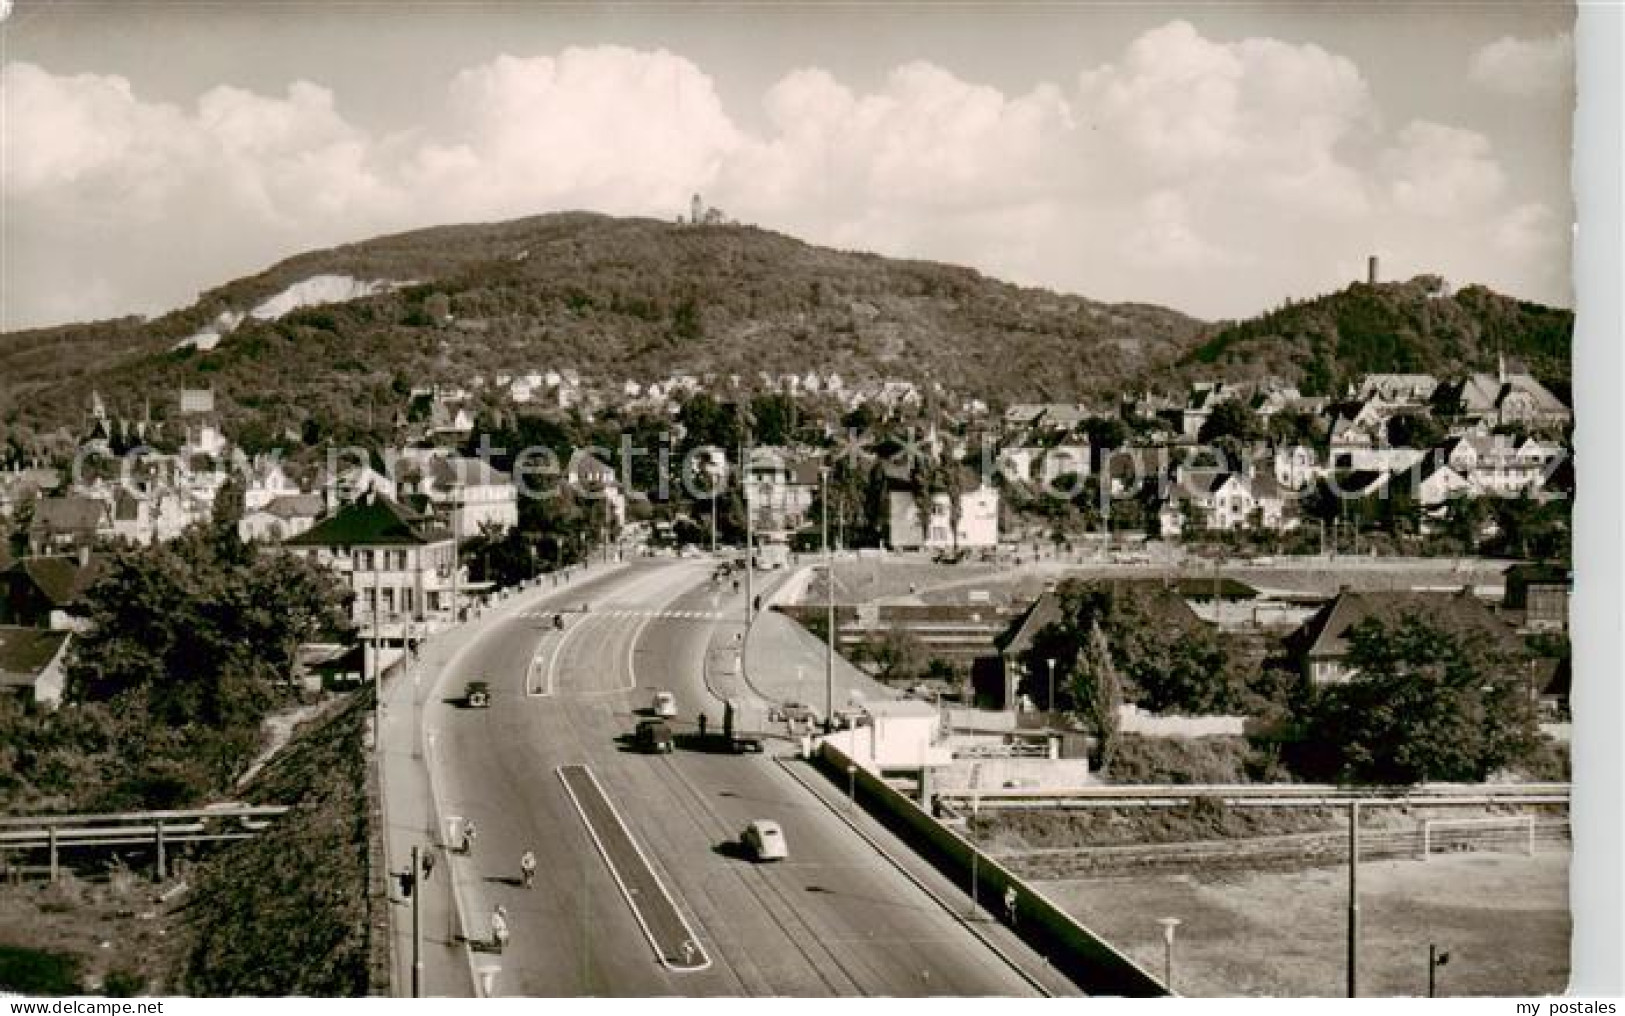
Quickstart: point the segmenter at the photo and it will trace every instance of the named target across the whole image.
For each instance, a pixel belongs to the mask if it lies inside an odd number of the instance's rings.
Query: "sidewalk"
[[[409,870],[412,846],[434,851],[437,860],[430,879],[419,883],[423,948],[421,994],[425,997],[476,997],[471,959],[462,944],[464,929],[453,890],[458,862],[441,848],[446,835],[422,749],[421,703],[431,700],[442,674],[453,665],[457,657],[497,621],[588,579],[610,574],[623,564],[594,564],[566,574],[556,586],[546,575],[533,587],[507,596],[474,618],[433,636],[421,645],[416,661],[409,658],[384,682],[376,758],[384,805],[385,845],[391,897],[393,989],[396,997],[410,997],[412,980],[412,934],[411,901],[401,897],[399,880],[393,874]]]

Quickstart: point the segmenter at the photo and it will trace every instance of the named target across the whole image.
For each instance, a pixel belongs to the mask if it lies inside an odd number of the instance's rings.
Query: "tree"
[[[1120,712],[1123,702],[1122,690],[1107,638],[1097,620],[1091,627],[1086,653],[1080,663],[1080,672],[1073,683],[1074,693],[1097,737],[1095,767],[1098,772],[1108,771],[1116,753],[1120,736]]]
[[[861,655],[876,668],[874,676],[883,681],[910,681],[924,673],[928,665],[928,655],[922,641],[912,632],[903,628],[893,627],[888,629],[877,638],[865,642]]]
[[[87,591],[80,611],[88,627],[72,644],[65,697],[74,711],[106,709],[118,726],[119,758],[107,806],[167,806],[195,800],[230,784],[257,747],[260,721],[285,693],[295,668],[298,646],[323,631],[345,631],[349,625],[343,609],[347,596],[328,572],[298,556],[263,552],[237,542],[232,528],[194,526],[170,544],[113,552],[102,577]]]
[[[1405,447],[1421,449],[1433,448],[1444,442],[1446,435],[1445,428],[1429,413],[1417,411],[1405,411],[1395,415],[1387,421],[1387,435],[1389,444],[1395,447]]]
[[[1031,683],[1023,690],[1049,708],[1060,705],[1047,702],[1048,659],[1056,659],[1057,689],[1073,699],[1075,682],[1059,683],[1059,675],[1084,673],[1079,662],[1093,642],[1092,630],[1098,626],[1103,633],[1122,698],[1151,710],[1201,714],[1223,713],[1237,708],[1245,693],[1225,646],[1207,625],[1198,620],[1173,591],[1142,582],[1073,582],[1060,587],[1061,619],[1040,629],[1024,659]]]
[[[1307,736],[1326,754],[1325,762],[1339,779],[1378,784],[1409,784],[1431,780],[1476,782],[1529,757],[1540,740],[1534,706],[1525,683],[1523,661],[1499,640],[1437,612],[1410,613],[1391,623],[1372,617],[1350,628],[1348,663],[1357,670],[1350,682],[1321,689],[1308,709]]]
[[[752,399],[751,412],[755,422],[756,440],[765,445],[782,445],[788,443],[792,436],[796,417],[795,404],[789,397],[781,394],[767,394]]]
[[[1263,436],[1263,428],[1256,412],[1241,400],[1232,398],[1219,403],[1210,413],[1198,433],[1199,440],[1211,443],[1223,438],[1230,438],[1242,443],[1255,441]]]

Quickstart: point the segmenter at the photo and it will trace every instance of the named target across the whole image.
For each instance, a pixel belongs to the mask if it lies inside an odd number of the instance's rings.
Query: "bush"
[[[1123,734],[1120,739],[1116,753],[1105,775],[1114,782],[1131,783],[1200,784],[1244,783],[1251,781],[1250,763],[1254,763],[1254,751],[1246,738],[1235,736],[1179,737],[1152,737],[1135,734]]]
[[[21,947],[0,945],[0,989],[17,992],[27,995],[66,995],[77,994],[80,988],[78,958],[68,955]]]

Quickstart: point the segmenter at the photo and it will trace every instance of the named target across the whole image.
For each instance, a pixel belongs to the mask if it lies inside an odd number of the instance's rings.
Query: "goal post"
[[[1515,843],[1521,845],[1525,854],[1533,856],[1535,852],[1536,818],[1532,815],[1464,819],[1432,818],[1422,820],[1421,839],[1421,859],[1426,862],[1436,850],[1454,849],[1477,849],[1496,850],[1503,849]]]

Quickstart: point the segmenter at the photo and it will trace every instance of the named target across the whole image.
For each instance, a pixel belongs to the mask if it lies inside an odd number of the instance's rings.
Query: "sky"
[[[1554,305],[1571,306],[1569,155],[1574,98],[1570,3],[754,3],[710,4],[25,2],[0,3],[0,331],[174,309],[207,289],[299,252],[432,224],[498,220],[570,208],[673,219],[696,191],[733,218],[824,245],[969,265],[991,276],[1102,300],[1159,303],[1205,319],[1241,318],[1363,278],[1368,254],[1379,254],[1385,280],[1430,273]]]

